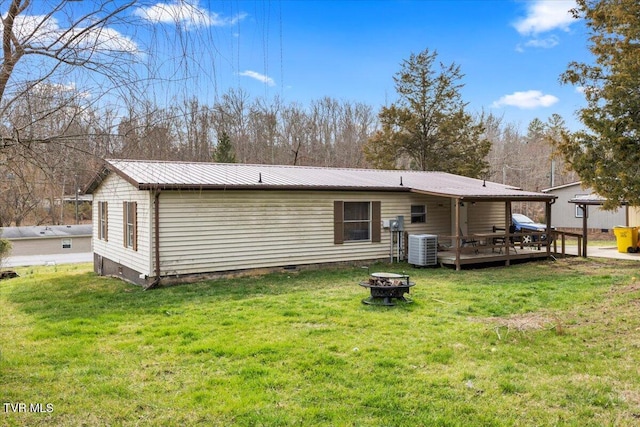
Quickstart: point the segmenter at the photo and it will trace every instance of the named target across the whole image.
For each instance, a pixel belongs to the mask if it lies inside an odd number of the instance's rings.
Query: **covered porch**
[[[450,222],[450,233],[438,234],[438,251],[437,256],[439,265],[452,265],[458,270],[467,265],[489,263],[503,263],[507,266],[514,261],[533,259],[543,259],[557,255],[555,243],[557,236],[551,225],[551,206],[555,201],[555,196],[542,193],[528,192],[513,188],[488,191],[484,188],[460,188],[448,195],[451,201]],[[532,231],[526,230],[516,231],[512,223],[513,204],[517,202],[543,203],[544,222],[538,230]]]
[[[563,246],[559,252],[554,240],[551,245],[532,243],[533,235],[518,235],[517,239],[523,239],[519,242],[512,242],[507,233],[494,233],[490,235],[482,233],[468,236],[476,243],[472,244],[464,244],[460,248],[440,246],[437,253],[438,265],[455,266],[458,270],[465,266],[495,263],[503,263],[508,267],[512,262],[539,259],[546,259],[552,256],[565,256]]]

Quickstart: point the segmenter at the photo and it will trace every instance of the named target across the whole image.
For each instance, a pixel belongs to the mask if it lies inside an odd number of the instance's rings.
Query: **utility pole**
[[[77,225],[79,222],[78,200],[78,195],[79,191],[78,186],[78,176],[76,173],[74,176],[74,183],[75,203],[75,224]]]

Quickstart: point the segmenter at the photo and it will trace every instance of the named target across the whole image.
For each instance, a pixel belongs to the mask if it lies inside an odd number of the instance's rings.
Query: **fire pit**
[[[359,285],[370,289],[371,297],[362,300],[363,304],[395,306],[393,299],[397,299],[409,303],[414,301],[403,296],[409,293],[409,288],[415,285],[415,282],[409,282],[409,275],[390,273],[372,273],[368,281],[359,282]]]

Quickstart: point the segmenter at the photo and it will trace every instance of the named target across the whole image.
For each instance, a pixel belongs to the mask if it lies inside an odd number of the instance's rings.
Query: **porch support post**
[[[547,244],[546,246],[547,256],[548,259],[551,255],[551,237],[555,240],[555,236],[553,236],[553,232],[551,226],[551,202],[547,201],[545,205],[546,230],[547,232]]]
[[[511,227],[511,201],[509,200],[505,202],[505,224],[504,228],[506,236],[505,241],[505,256],[506,254],[505,266],[510,266],[510,243],[512,238],[510,229]]]
[[[587,259],[587,251],[588,233],[588,229],[587,225],[588,219],[588,205],[586,204],[582,204],[584,205],[581,205],[583,209],[583,228],[582,251],[582,256]]]
[[[461,242],[460,229],[461,231],[460,222],[460,199],[456,197],[455,202],[455,251],[456,249],[455,256],[455,265],[457,271],[461,270],[460,258],[461,254]]]

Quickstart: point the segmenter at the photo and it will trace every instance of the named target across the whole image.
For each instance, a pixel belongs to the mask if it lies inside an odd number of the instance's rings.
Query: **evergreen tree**
[[[236,163],[236,158],[234,152],[232,143],[230,138],[228,134],[223,131],[218,140],[218,143],[214,152],[213,161],[220,163]]]
[[[462,101],[460,91],[463,86],[460,81],[463,77],[459,67],[454,64],[447,66],[440,64],[439,70],[435,70],[437,54],[427,49],[417,55],[413,54],[401,64],[401,69],[394,77],[395,87],[400,99],[388,107],[383,107],[379,115],[382,129],[369,140],[365,148],[366,158],[377,167],[401,167],[403,158],[408,159],[410,168],[422,170],[436,170],[460,174],[473,177],[479,177],[486,173],[488,165],[485,159],[490,149],[490,142],[483,138],[484,127],[465,111],[466,104]]]
[[[590,31],[590,49],[595,57],[595,64],[571,63],[560,79],[565,83],[573,84],[583,88],[588,107],[579,110],[579,117],[587,129],[571,134],[565,131],[558,147],[571,167],[578,173],[584,184],[593,187],[596,192],[609,199],[605,207],[615,208],[622,200],[640,206],[640,60],[640,3],[636,0],[577,0],[577,8],[573,11],[575,18],[584,18]]]

